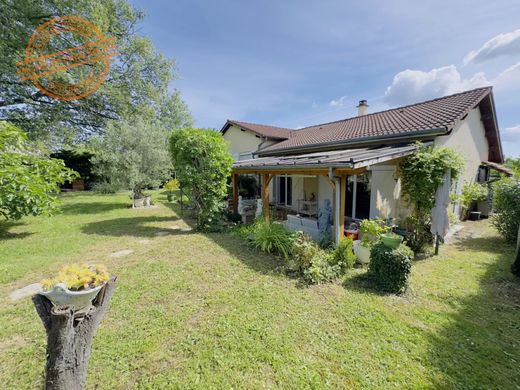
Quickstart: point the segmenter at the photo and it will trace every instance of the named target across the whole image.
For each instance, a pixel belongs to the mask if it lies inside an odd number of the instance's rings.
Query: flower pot
[[[67,289],[66,285],[62,283],[57,283],[51,291],[43,291],[38,294],[47,297],[55,306],[73,306],[77,310],[83,309],[91,304],[105,284],[103,284],[94,288],[90,289],[75,291]]]
[[[370,261],[370,248],[362,245],[360,240],[356,240],[354,241],[353,242],[353,250],[360,264],[368,264]]]
[[[394,249],[398,248],[402,241],[403,241],[403,237],[399,235],[395,234],[381,234],[381,239],[384,245],[390,248]]]
[[[469,218],[471,221],[475,221],[480,220],[481,214],[481,212],[471,212]]]

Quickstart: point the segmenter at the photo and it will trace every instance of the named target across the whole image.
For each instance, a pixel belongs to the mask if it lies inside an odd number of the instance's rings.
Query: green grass
[[[45,358],[45,334],[29,298],[14,303],[6,298],[12,290],[49,276],[67,262],[104,262],[119,279],[110,307],[95,338],[89,366],[87,387],[93,389],[161,388],[200,389],[261,388],[357,388],[376,389],[401,388],[518,389],[520,385],[520,284],[509,272],[514,249],[504,243],[485,222],[468,224],[466,230],[473,235],[441,248],[441,257],[414,262],[410,290],[403,296],[382,295],[372,291],[363,283],[363,270],[352,270],[344,282],[305,288],[299,280],[286,277],[280,270],[280,260],[257,252],[230,234],[202,234],[173,230],[172,225],[186,227],[176,208],[160,203],[157,209],[135,210],[127,208],[128,194],[109,196],[74,193],[63,196],[63,212],[53,217],[27,218],[16,224],[4,224],[0,238],[0,384],[4,389],[29,389],[42,387]],[[125,257],[111,258],[110,253],[131,248],[133,253]],[[161,231],[170,231],[168,236],[156,236]],[[165,196],[155,193],[161,203]]]

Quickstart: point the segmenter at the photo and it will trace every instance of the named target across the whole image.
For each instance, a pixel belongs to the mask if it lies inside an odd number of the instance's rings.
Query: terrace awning
[[[351,174],[357,171],[366,169],[368,166],[392,160],[409,155],[414,153],[417,147],[414,145],[402,145],[398,146],[389,146],[374,148],[365,148],[334,151],[327,151],[296,155],[267,157],[238,161],[233,164],[233,173],[237,174],[246,173],[300,173],[304,172],[313,173],[327,173],[329,169],[333,169],[335,173]]]

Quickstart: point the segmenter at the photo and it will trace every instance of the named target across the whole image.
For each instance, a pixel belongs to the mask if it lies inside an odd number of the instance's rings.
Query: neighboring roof
[[[483,165],[487,166],[495,170],[503,173],[509,176],[513,176],[513,170],[512,170],[509,168],[497,163],[487,161],[483,161],[482,164]]]
[[[356,169],[406,156],[414,153],[417,147],[414,143],[413,145],[390,146],[375,148],[366,148],[342,150],[317,152],[297,155],[265,157],[234,162],[233,166],[233,170],[238,171],[259,171],[278,170],[282,169],[286,171],[317,168],[345,168]]]
[[[457,122],[465,118],[469,111],[480,105],[484,125],[486,129],[486,136],[490,145],[489,161],[502,162],[503,158],[492,96],[492,87],[484,87],[402,107],[308,127],[290,132],[290,136],[287,140],[277,143],[259,151],[258,155],[262,156],[298,153],[315,150],[334,149],[343,146],[366,145],[370,143],[400,140],[421,139],[430,139],[437,135],[449,134]]]
[[[277,127],[273,126],[250,123],[231,120],[227,120],[226,123],[221,130],[222,134],[226,132],[230,126],[234,125],[242,129],[251,131],[258,135],[274,139],[281,140],[285,140],[289,138],[292,129]]]

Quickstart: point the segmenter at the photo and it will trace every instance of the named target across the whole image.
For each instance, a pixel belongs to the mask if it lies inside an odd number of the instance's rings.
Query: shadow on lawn
[[[82,228],[83,233],[90,234],[112,236],[124,236],[147,237],[152,237],[169,234],[170,235],[191,234],[188,232],[173,228],[178,218],[174,216],[169,217],[155,216],[142,216],[140,217],[134,217],[118,218],[89,223]],[[152,225],[156,223],[163,223],[166,222],[172,222],[171,226],[162,227]]]
[[[126,209],[130,208],[130,204],[121,203],[95,202],[85,202],[83,203],[75,203],[65,204],[60,207],[61,211],[60,213],[66,215],[89,214],[100,214],[109,212],[114,210],[121,209]]]
[[[520,316],[520,280],[510,273],[510,267],[513,260],[513,249],[497,237],[486,237],[478,238],[470,237],[453,244],[460,251],[477,253],[494,256],[495,260],[487,264],[480,262],[474,266],[487,267],[480,279],[480,293],[464,300],[455,299],[447,290],[444,297],[439,297],[444,302],[458,310],[451,316],[447,326],[439,332],[432,332],[427,335],[431,344],[430,352],[427,357],[427,362],[436,368],[441,374],[435,373],[431,379],[435,388],[502,389],[519,387],[520,377],[518,343],[520,339],[520,327],[518,323]]]
[[[13,228],[13,227],[25,225],[25,223],[19,222],[7,221],[3,221],[5,222],[0,222],[0,240],[18,239],[22,239],[29,236],[33,234],[32,232],[26,232],[14,233],[9,231],[9,229]]]

